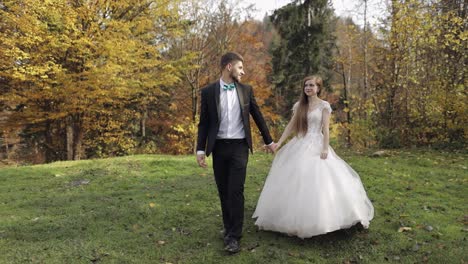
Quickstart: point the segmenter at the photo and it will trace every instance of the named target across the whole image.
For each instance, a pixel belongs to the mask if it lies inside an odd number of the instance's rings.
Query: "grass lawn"
[[[194,156],[140,155],[98,160],[87,160],[75,162],[58,162],[46,165],[0,168],[0,263],[270,263],[468,263],[467,233],[468,223],[467,155],[433,151],[415,150],[389,152],[389,156],[374,158],[368,155],[336,151],[359,173],[375,209],[375,217],[367,231],[353,229],[336,232],[304,240],[271,232],[257,231],[251,218],[273,156],[259,153],[250,156],[245,192],[246,200],[244,232],[241,253],[229,256],[223,251],[222,226],[219,202],[211,168],[206,170],[197,167]]]

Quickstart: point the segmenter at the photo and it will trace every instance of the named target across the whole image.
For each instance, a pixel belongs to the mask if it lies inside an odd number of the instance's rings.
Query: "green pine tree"
[[[280,113],[289,113],[289,111],[283,111],[290,109],[293,104],[297,99],[300,93],[300,85],[301,81],[305,76],[315,74],[320,74],[324,80],[325,88],[331,76],[332,62],[332,47],[334,46],[333,27],[334,23],[333,12],[327,0],[306,0],[304,1],[296,0],[291,3],[275,11],[269,18],[277,30],[279,37],[273,41],[271,48],[273,70],[271,79],[275,85],[276,95],[282,98],[283,105],[279,107]]]

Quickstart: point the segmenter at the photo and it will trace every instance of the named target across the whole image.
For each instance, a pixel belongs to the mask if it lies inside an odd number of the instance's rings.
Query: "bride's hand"
[[[327,159],[328,153],[328,151],[324,150],[323,149],[320,155],[320,158],[323,159]]]
[[[275,143],[273,147],[273,151],[275,154],[280,146],[280,144],[279,143]]]

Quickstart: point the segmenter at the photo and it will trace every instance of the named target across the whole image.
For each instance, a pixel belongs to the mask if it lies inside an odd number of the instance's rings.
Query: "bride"
[[[279,148],[292,133],[296,136],[277,152],[254,213],[252,218],[257,218],[255,224],[262,230],[276,231],[303,238],[310,237],[350,227],[358,223],[367,229],[374,214],[374,208],[367,196],[358,174],[344,161],[338,157],[329,145],[329,124],[331,108],[329,103],[318,98],[322,85],[322,79],[317,76],[305,77],[300,100],[293,106],[293,115],[278,143]]]

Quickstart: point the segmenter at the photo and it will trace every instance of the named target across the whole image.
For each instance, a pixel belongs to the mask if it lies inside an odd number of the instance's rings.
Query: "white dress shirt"
[[[238,95],[236,90],[238,87],[234,89],[230,90],[224,90],[223,86],[228,84],[221,79],[220,80],[220,101],[219,105],[221,114],[219,130],[217,136],[218,139],[241,139],[245,138],[244,126],[242,121],[240,105]]]

